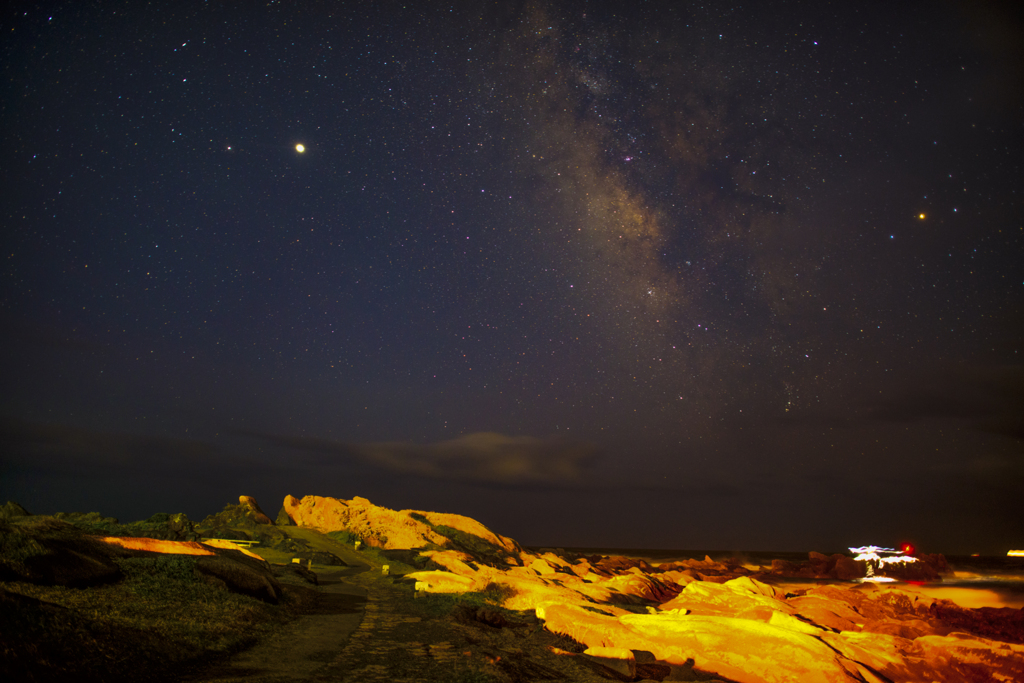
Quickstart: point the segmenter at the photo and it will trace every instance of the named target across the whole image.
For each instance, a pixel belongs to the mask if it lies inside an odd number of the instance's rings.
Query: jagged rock
[[[931,563],[931,556],[926,560],[919,558],[913,562],[886,563],[875,572],[878,576],[883,576],[903,581],[923,581],[932,582],[942,580],[937,567]],[[945,557],[940,555],[942,565],[945,566]]]
[[[840,655],[814,635],[789,628],[751,620],[726,617],[689,616],[672,613],[651,615],[627,614],[616,617],[600,615],[578,607],[553,605],[537,610],[547,629],[568,636],[590,647],[608,647],[650,651],[661,661],[681,665],[691,660],[697,668],[717,674],[741,683],[767,682],[850,683],[860,680],[856,663]]]
[[[678,596],[664,603],[659,607],[664,611],[681,610],[685,613],[703,616],[720,616],[739,617],[768,622],[777,611],[790,614],[794,612],[793,608],[780,598],[779,593],[772,587],[747,577],[741,577],[722,584],[698,581],[689,583]]]
[[[854,580],[859,578],[863,578],[866,574],[866,563],[862,561],[858,562],[849,557],[843,556],[838,556],[833,569],[835,578],[842,580]]]
[[[296,524],[294,522],[288,514],[285,508],[282,506],[274,523],[278,526],[293,526]]]
[[[965,681],[1024,681],[1024,645],[1001,643],[978,638],[964,633],[952,633],[946,636],[924,636],[912,639],[887,634],[865,633],[822,634],[822,640],[844,656],[856,661],[892,681],[927,681],[935,683],[961,683]]]
[[[16,502],[12,501],[7,501],[0,509],[0,519],[6,520],[19,517],[32,516],[26,509]]]
[[[241,495],[239,498],[239,504],[245,506],[249,509],[251,516],[257,524],[273,525],[274,523],[261,509],[253,496]]]
[[[254,499],[248,496],[240,496],[240,503],[236,505],[227,504],[221,512],[208,516],[196,526],[196,530],[206,537],[242,540],[257,540],[272,545],[286,538],[285,534],[276,529],[274,524],[261,510]]]
[[[936,600],[929,608],[929,616],[934,620],[957,631],[966,631],[991,639],[1024,645],[1024,609],[984,607],[976,609],[963,608],[948,600]]]
[[[307,496],[299,500],[290,495],[285,497],[283,507],[285,512],[297,525],[314,528],[326,533],[337,531],[350,531],[369,545],[386,549],[406,549],[432,546],[459,546],[476,554],[492,554],[503,557],[520,549],[513,540],[497,535],[475,520],[461,515],[408,510],[397,511],[374,505],[365,498],[356,497],[349,501],[317,496]]]

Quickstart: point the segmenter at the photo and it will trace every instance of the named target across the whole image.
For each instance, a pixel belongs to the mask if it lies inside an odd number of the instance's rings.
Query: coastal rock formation
[[[4,520],[21,517],[31,516],[31,513],[15,501],[8,501],[2,506],[0,506],[0,519]]]
[[[811,551],[808,561],[798,563],[780,559],[773,560],[771,566],[771,574],[791,578],[802,578],[852,580],[863,578],[869,575],[869,563],[864,560],[857,560],[841,554],[826,555]],[[950,571],[944,555],[938,554],[913,556],[912,561],[888,563],[870,569],[874,575],[902,581],[940,581],[942,576]]]
[[[273,525],[274,523],[261,509],[253,496],[241,495],[238,502],[248,508],[250,515],[258,524]]]
[[[359,497],[348,500],[316,496],[305,496],[300,500],[290,495],[285,498],[282,510],[298,526],[313,528],[326,533],[343,530],[352,533],[368,545],[386,549],[407,549],[433,546],[442,547],[456,545],[468,546],[485,554],[492,553],[504,555],[518,552],[520,546],[511,539],[495,534],[478,521],[462,515],[410,510],[397,511],[374,505],[367,499]]]
[[[288,496],[281,514],[298,525],[321,530],[350,545],[358,539],[381,548],[391,562],[393,590],[399,594],[403,585],[416,592],[470,594],[452,617],[462,626],[499,633],[539,622],[557,639],[545,652],[577,659],[600,677],[626,681],[658,675],[656,680],[805,681],[825,683],[919,681],[1024,681],[1024,611],[1010,608],[967,609],[948,600],[937,599],[908,584],[863,582],[835,578],[859,575],[866,567],[848,557],[813,553],[802,563],[775,562],[770,569],[734,560],[692,559],[656,564],[637,558],[527,549],[462,515],[381,508],[362,498],[346,500],[308,496],[301,500]],[[274,603],[283,593],[274,575],[315,585],[317,575],[300,565],[270,567],[254,553],[225,540],[189,542],[99,533],[117,521],[95,515],[69,515],[76,525],[52,517],[24,515],[9,505],[10,514],[0,520],[0,580],[82,587],[119,580],[172,554],[171,564],[206,584]],[[269,523],[254,499],[242,495],[240,503],[206,519],[210,529],[250,535],[263,548],[282,549],[294,541],[283,528]],[[931,569],[946,568],[942,556],[923,556]],[[317,551],[307,548],[304,557],[322,567]],[[165,525],[171,515],[146,520]]]

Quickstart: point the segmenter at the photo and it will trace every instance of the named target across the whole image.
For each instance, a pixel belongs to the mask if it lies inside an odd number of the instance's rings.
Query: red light
[[[915,549],[913,545],[909,543],[905,543],[901,545],[901,549],[904,555],[914,555]]]

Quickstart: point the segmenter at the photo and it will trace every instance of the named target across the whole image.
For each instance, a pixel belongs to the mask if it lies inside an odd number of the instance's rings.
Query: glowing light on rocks
[[[873,546],[854,547],[849,548],[850,552],[855,553],[854,561],[867,561],[867,575],[861,581],[882,582],[891,582],[896,580],[892,578],[875,575],[875,570],[880,569],[887,565],[918,563],[918,559],[904,554],[906,552],[913,552],[913,547],[906,543],[903,550]]]

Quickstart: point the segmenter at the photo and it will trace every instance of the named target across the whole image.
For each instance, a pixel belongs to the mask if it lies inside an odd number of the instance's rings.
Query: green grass
[[[0,521],[0,560],[19,564],[32,557],[46,554],[48,551],[32,537],[23,533],[19,529],[4,522]]]
[[[364,542],[361,537],[346,529],[346,530],[335,531],[329,532],[325,535],[338,542],[349,547],[353,547],[356,541]]]
[[[517,593],[515,589],[501,584],[489,583],[483,591],[460,593],[437,593],[423,592],[418,594],[416,603],[429,614],[436,617],[449,616],[461,605],[473,607],[488,607],[509,615],[514,615],[515,613],[502,607],[503,602]]]
[[[116,560],[126,578],[116,584],[85,589],[35,585],[23,582],[0,582],[0,591],[6,591],[10,600],[0,611],[7,610],[0,622],[0,675],[7,669],[6,680],[132,680],[144,674],[237,651],[255,642],[289,617],[287,605],[275,606],[212,586],[196,571],[193,557],[120,558]]]

